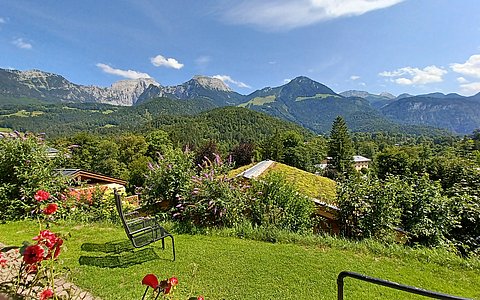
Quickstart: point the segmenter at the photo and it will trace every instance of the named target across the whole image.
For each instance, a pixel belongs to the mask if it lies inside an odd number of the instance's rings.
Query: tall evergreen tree
[[[349,134],[347,124],[341,116],[337,116],[332,125],[328,147],[328,156],[331,157],[330,163],[333,168],[337,171],[340,177],[347,176],[353,173],[353,161],[354,149],[352,140]]]

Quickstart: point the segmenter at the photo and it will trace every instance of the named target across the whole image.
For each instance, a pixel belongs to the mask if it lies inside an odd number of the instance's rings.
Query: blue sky
[[[38,69],[59,74],[77,84],[106,86],[125,78],[151,77],[163,85],[173,85],[183,83],[198,74],[212,76],[222,79],[233,89],[243,94],[268,86],[278,86],[297,76],[303,75],[327,85],[337,92],[354,89],[378,93],[386,91],[397,95],[403,93],[419,94],[432,92],[457,93],[470,96],[480,91],[480,1],[476,0],[206,0],[199,1],[133,0],[32,1],[16,0],[0,0],[0,67],[23,70]]]

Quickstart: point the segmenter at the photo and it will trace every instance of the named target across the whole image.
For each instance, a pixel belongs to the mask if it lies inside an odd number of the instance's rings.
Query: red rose
[[[153,288],[153,289],[157,289],[158,285],[159,285],[158,278],[153,274],[147,274],[142,280],[142,284],[145,285],[147,285]]]
[[[50,250],[52,250],[55,246],[57,243],[59,239],[56,235],[56,234],[48,230],[42,230],[39,235],[33,238],[33,240],[37,241],[38,243],[43,244]]]
[[[60,253],[61,247],[63,244],[63,240],[59,238],[56,244],[56,246],[54,254],[54,258],[57,258]]]
[[[169,280],[170,284],[173,286],[179,285],[178,284],[178,279],[175,277],[171,277]]]
[[[54,203],[51,203],[47,205],[47,206],[43,211],[44,214],[46,215],[50,215],[56,212],[58,208],[58,205]]]
[[[24,252],[23,255],[24,262],[27,264],[33,264],[41,261],[44,257],[45,252],[44,248],[39,245],[33,245],[26,247]]]
[[[39,300],[45,300],[53,297],[53,295],[54,295],[52,290],[50,289],[46,289],[40,293],[39,296]]]
[[[198,296],[197,299],[198,300],[204,300],[206,299],[202,296]]]
[[[51,195],[47,192],[43,190],[38,190],[34,196],[34,199],[38,201],[42,201],[47,200],[50,196]]]

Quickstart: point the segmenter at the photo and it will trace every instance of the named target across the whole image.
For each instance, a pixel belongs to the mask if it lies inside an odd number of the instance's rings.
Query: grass
[[[328,203],[334,203],[336,196],[336,183],[331,179],[313,174],[281,163],[275,163],[261,176],[265,176],[272,172],[278,172],[284,174],[287,180],[293,184],[298,190],[302,194],[309,197],[319,199]]]
[[[7,133],[12,132],[14,131],[10,128],[6,128],[0,127],[0,132],[6,132]]]
[[[42,111],[36,111],[28,112],[25,110],[21,110],[11,114],[3,115],[0,117],[15,117],[13,116],[20,117],[32,117],[39,116],[45,113]]]
[[[272,95],[264,97],[256,97],[245,103],[238,105],[240,107],[248,107],[252,105],[256,106],[260,106],[265,104],[272,103],[276,101],[276,96]]]
[[[294,185],[297,189],[299,193],[309,197],[318,199],[328,203],[333,204],[336,198],[336,183],[331,179],[313,174],[281,163],[275,162],[275,163],[262,174],[261,174],[260,178],[264,177],[272,172],[277,172],[282,174],[286,177],[287,181]],[[229,177],[234,177],[250,168],[256,164],[251,164],[230,171],[228,174]]]
[[[140,283],[145,274],[154,273],[161,277],[176,275],[180,282],[176,292],[178,299],[185,299],[191,296],[202,294],[208,299],[336,299],[336,277],[341,270],[350,270],[393,281],[466,297],[480,299],[478,284],[480,280],[480,263],[476,260],[466,260],[446,254],[438,257],[433,255],[439,251],[415,249],[405,251],[401,246],[387,247],[377,243],[355,243],[329,237],[297,236],[299,244],[285,243],[269,243],[226,236],[228,231],[206,235],[175,235],[177,261],[173,262],[168,242],[166,251],[161,251],[161,242],[155,243],[152,247],[161,258],[122,268],[103,268],[79,264],[79,256],[101,256],[107,254],[82,251],[81,246],[86,243],[104,243],[124,239],[124,233],[120,226],[101,224],[64,224],[53,226],[52,230],[58,232],[68,232],[72,235],[64,244],[67,248],[61,255],[64,266],[71,269],[72,279],[78,285],[103,299],[139,299],[144,290]],[[413,295],[346,279],[346,299],[425,299]],[[0,224],[0,241],[7,244],[19,244],[37,234],[38,224],[28,221]]]

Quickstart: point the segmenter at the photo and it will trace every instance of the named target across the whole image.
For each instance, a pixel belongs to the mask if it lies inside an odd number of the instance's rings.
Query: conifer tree
[[[328,156],[331,157],[329,164],[334,168],[339,176],[342,177],[352,174],[354,170],[353,165],[353,161],[354,149],[352,140],[349,134],[348,128],[346,123],[341,116],[337,116],[332,125],[328,147]]]

